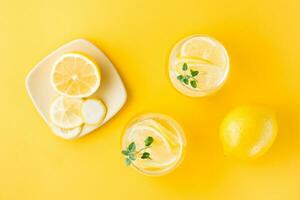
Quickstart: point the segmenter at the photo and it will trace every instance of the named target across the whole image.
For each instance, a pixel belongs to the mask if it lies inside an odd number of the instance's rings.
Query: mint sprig
[[[199,72],[200,71],[190,69],[189,72],[189,74],[182,75],[182,74],[177,76],[177,79],[182,83],[186,85],[190,85],[194,88],[198,87],[197,86],[198,81],[197,80],[195,77],[198,76]],[[187,63],[184,63],[182,66],[182,70],[185,71],[189,70],[188,69],[188,67]]]
[[[131,142],[121,153],[125,156],[125,162],[126,166],[128,166],[132,164],[137,158],[144,159],[151,159],[151,156],[149,152],[145,151],[147,149],[151,147],[151,145],[154,141],[153,137],[149,136],[144,140],[144,147],[138,150],[136,150],[136,146],[135,142]]]

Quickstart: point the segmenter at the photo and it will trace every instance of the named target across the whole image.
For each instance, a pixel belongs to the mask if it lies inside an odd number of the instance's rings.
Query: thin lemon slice
[[[83,102],[81,110],[83,119],[86,124],[91,125],[96,125],[102,123],[106,115],[107,110],[106,107],[102,101],[95,99],[88,99]]]
[[[100,71],[96,63],[91,60],[87,57],[81,54],[77,53],[66,53],[59,58],[55,63],[52,70],[51,75],[51,81],[52,85],[57,92],[64,95],[71,97],[87,97],[91,95],[96,92],[100,85]]]
[[[54,100],[50,107],[50,113],[49,111],[50,118],[54,125],[64,129],[71,129],[82,125],[83,124],[83,120],[81,116],[81,107],[83,100],[79,98],[72,98],[61,96],[60,96]]]
[[[192,79],[196,80],[197,84],[196,88],[194,88],[189,84],[182,84],[192,90],[208,90],[212,88],[217,87],[222,82],[224,75],[224,70],[221,68],[215,65],[207,63],[187,63],[189,70],[185,71],[182,68],[184,62],[177,62],[175,66],[174,67],[174,72],[176,77],[179,75],[190,75],[190,70],[197,71],[200,73],[197,76]]]
[[[54,126],[53,125],[53,129],[55,134],[56,135],[62,138],[69,140],[77,138],[80,134],[82,130],[82,126],[77,127],[70,129],[65,129]]]
[[[175,146],[179,145],[178,140],[177,142],[178,138],[172,133],[171,132],[171,131],[166,128],[155,121],[156,120],[151,119],[147,119],[143,121],[143,124],[155,129],[162,135],[162,137],[166,138],[166,140],[170,145]]]
[[[152,127],[145,125],[138,125],[138,124],[133,128],[132,133],[137,135],[133,135],[133,136],[137,142],[137,143],[144,144],[144,141],[146,137],[144,137],[145,135],[145,133],[149,133],[147,137],[150,136],[151,136],[155,139],[154,140],[156,139],[156,142],[159,141],[161,142],[163,147],[164,147],[167,152],[171,153],[171,148],[169,143],[167,139],[163,137],[159,131]]]
[[[135,140],[137,144],[137,148],[143,146],[141,145],[144,141],[146,137],[145,133],[146,134],[154,138],[154,142],[150,149],[145,150],[150,153],[151,157],[151,159],[147,160],[142,160],[138,159],[135,161],[137,166],[141,168],[148,169],[158,169],[166,167],[172,164],[176,161],[177,157],[177,156],[172,153],[172,150],[169,143],[166,138],[163,137],[155,128],[146,126],[138,125],[131,131],[135,132]]]
[[[144,142],[145,138],[151,136],[154,140],[153,144],[146,151],[150,153],[151,159],[144,160],[142,159],[138,159],[134,162],[139,168],[150,169],[157,169],[166,167],[174,163],[177,159],[176,152],[173,152],[178,148],[175,148],[170,144],[169,137],[164,137],[169,133],[162,133],[163,129],[159,129],[160,124],[154,121],[145,120],[138,123],[132,127],[128,135],[128,142],[134,141],[137,149],[142,149],[144,146]]]
[[[211,64],[211,63],[205,60],[200,59],[200,58],[184,57],[179,56],[178,58],[177,56],[175,61],[174,61],[176,66],[177,63],[181,63],[194,64]]]
[[[182,45],[180,50],[180,54],[182,57],[186,57],[204,60],[219,67],[225,67],[227,63],[227,53],[225,49],[219,42],[212,38],[204,36],[197,36],[189,39],[185,41]]]

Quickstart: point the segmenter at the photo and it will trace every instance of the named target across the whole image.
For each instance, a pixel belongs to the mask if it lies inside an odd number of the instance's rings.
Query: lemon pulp
[[[86,56],[79,53],[66,53],[59,58],[55,63],[52,70],[51,77],[51,82],[53,87],[57,92],[66,96],[73,97],[87,97],[91,95],[99,88],[100,84],[100,71],[96,63],[94,62]]]
[[[137,150],[144,148],[144,141],[147,137],[151,136],[154,140],[151,146],[146,151],[150,153],[152,159],[136,159],[133,166],[143,173],[150,175],[158,175],[163,174],[169,171],[175,167],[181,159],[184,145],[184,140],[181,129],[177,126],[176,122],[170,121],[164,116],[155,114],[144,116],[132,123],[127,129],[123,139],[123,149],[131,143],[135,142]]]
[[[81,114],[81,106],[83,102],[83,100],[79,98],[71,98],[62,96],[58,96],[53,102],[50,107],[50,111],[49,112],[50,118],[54,125],[60,128],[67,129],[72,129],[82,125],[83,124],[83,120]]]

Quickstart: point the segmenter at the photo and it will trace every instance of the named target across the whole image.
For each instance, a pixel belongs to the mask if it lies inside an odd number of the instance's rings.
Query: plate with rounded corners
[[[59,95],[50,84],[50,75],[53,64],[62,54],[72,52],[80,52],[94,59],[94,60],[98,65],[101,71],[101,83],[99,89],[90,98],[99,98],[104,102],[107,108],[107,113],[103,122],[99,125],[93,126],[84,125],[79,137],[83,136],[100,127],[118,113],[125,103],[127,98],[126,90],[120,76],[112,63],[102,51],[90,42],[84,39],[77,39],[66,44],[57,49],[42,60],[30,71],[26,78],[26,89],[35,107],[54,133],[59,136],[56,130],[57,130],[52,124],[49,115],[49,110],[51,102]]]

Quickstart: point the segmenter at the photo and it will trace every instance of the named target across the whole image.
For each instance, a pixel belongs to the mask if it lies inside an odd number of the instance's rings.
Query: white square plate
[[[50,81],[50,74],[53,63],[64,53],[73,52],[81,52],[93,58],[97,63],[101,71],[101,84],[98,90],[92,97],[101,99],[107,105],[107,114],[102,124],[95,126],[90,126],[84,125],[79,137],[83,136],[87,134],[101,126],[110,119],[122,108],[126,101],[127,96],[125,87],[118,73],[113,65],[103,52],[87,40],[82,39],[78,39],[64,45],[53,52],[41,61],[31,70],[26,79],[26,86],[28,93],[32,100],[34,105],[43,118],[57,136],[58,135],[49,118],[49,110],[51,102],[59,95],[52,87]]]

